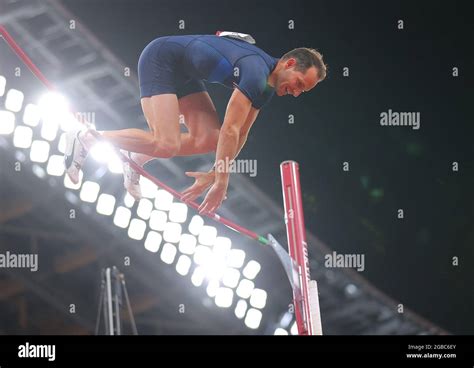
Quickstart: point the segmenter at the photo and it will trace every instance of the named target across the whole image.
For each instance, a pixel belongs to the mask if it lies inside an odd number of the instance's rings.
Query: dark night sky
[[[103,42],[126,64],[135,70],[139,54],[146,44],[156,37],[173,34],[209,34],[219,30],[233,30],[252,34],[261,48],[276,58],[296,46],[319,48],[329,66],[329,77],[312,91],[299,97],[275,97],[262,111],[239,158],[258,159],[258,175],[253,181],[277,201],[281,201],[279,167],[281,160],[292,159],[300,162],[307,228],[339,253],[365,253],[366,269],[362,274],[386,293],[421,315],[453,333],[473,333],[474,227],[472,121],[467,117],[468,97],[472,95],[473,28],[467,10],[456,4],[425,2],[415,5],[408,1],[389,4],[318,1],[253,2],[197,1],[121,1],[63,0],[64,4]],[[389,110],[421,113],[421,128],[415,131],[409,127],[380,127],[380,113]],[[209,91],[222,117],[230,91],[220,86],[210,86]],[[350,162],[350,172],[344,172],[341,167],[344,161]],[[186,21],[185,31],[177,29],[180,18]],[[459,172],[452,172],[452,161],[459,161]],[[397,219],[398,208],[404,208],[405,219]],[[295,20],[295,30],[288,30],[288,19]],[[459,78],[452,77],[452,67],[459,67]],[[350,77],[342,77],[343,67],[349,67]],[[295,115],[295,124],[288,124],[288,114]],[[404,30],[397,29],[398,19],[404,20]],[[453,256],[459,257],[459,267],[452,266]]]

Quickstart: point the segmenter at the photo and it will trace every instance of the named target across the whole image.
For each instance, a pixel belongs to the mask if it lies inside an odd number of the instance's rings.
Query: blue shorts
[[[163,94],[176,94],[178,99],[190,94],[207,90],[202,80],[198,79],[193,79],[181,72],[181,65],[184,51],[182,46],[173,42],[167,42],[169,37],[162,37],[154,40],[147,45],[141,54],[138,63],[138,72],[141,98],[146,97]]]

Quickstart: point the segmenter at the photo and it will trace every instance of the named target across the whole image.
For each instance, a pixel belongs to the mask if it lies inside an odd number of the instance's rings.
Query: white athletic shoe
[[[123,164],[124,186],[130,195],[138,202],[142,197],[140,183],[139,184],[140,178],[140,174],[131,167],[129,162],[125,161],[124,160]],[[121,150],[122,153],[128,157],[130,157],[128,151]]]
[[[80,171],[88,153],[88,151],[81,142],[78,138],[81,130],[72,130],[66,133],[66,148],[64,158],[66,172],[72,182],[76,185],[79,181],[79,177]]]

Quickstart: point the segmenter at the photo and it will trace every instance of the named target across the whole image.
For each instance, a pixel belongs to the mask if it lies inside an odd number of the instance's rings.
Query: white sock
[[[81,131],[78,136],[79,140],[84,147],[88,150],[90,149],[92,145],[96,142],[96,139],[90,132],[88,128],[87,130]]]
[[[137,164],[142,167],[148,162],[157,158],[155,157],[144,154],[132,152],[130,154],[129,152],[129,157]]]

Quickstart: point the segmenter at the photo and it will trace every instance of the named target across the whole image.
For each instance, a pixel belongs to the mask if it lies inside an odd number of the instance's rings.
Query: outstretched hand
[[[199,207],[199,214],[203,215],[208,214],[212,214],[219,208],[223,201],[226,197],[227,187],[227,183],[223,183],[215,182],[207,194],[205,198]]]
[[[212,172],[186,172],[187,176],[195,178],[194,184],[183,191],[181,199],[186,202],[194,201],[198,197],[214,183],[215,179],[215,172],[211,171]]]

